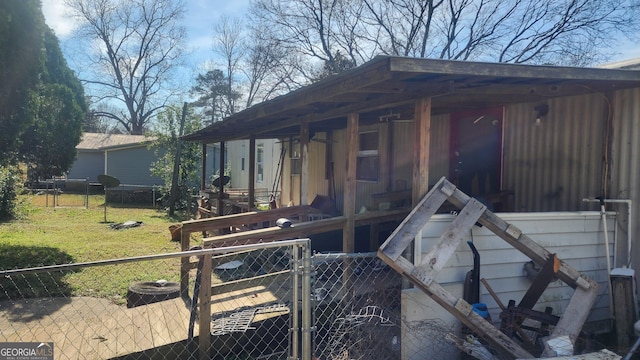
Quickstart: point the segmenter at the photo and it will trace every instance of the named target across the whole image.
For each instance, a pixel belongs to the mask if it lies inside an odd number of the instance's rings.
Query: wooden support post
[[[207,150],[207,145],[204,141],[202,144],[202,161],[201,186],[201,190],[206,190],[206,170]]]
[[[204,255],[199,296],[199,351],[200,359],[210,359],[211,335],[211,293],[212,261],[211,255]]]
[[[220,142],[220,169],[219,173],[220,181],[220,185],[217,202],[217,216],[224,216],[224,181],[223,181],[225,174],[225,142]]]
[[[356,179],[357,174],[356,169],[359,146],[359,114],[353,113],[348,115],[347,122],[347,148],[346,175],[344,189],[344,197],[343,214],[346,219],[343,229],[343,252],[352,254],[355,250],[355,216],[357,180]],[[343,264],[343,281],[344,297],[347,301],[351,301],[352,285],[353,263],[347,258]]]
[[[309,195],[309,140],[310,142],[309,133],[309,125],[307,122],[303,122],[300,127],[300,153],[301,161],[300,188],[300,194],[299,205],[308,205],[309,203],[308,199]]]
[[[248,193],[248,211],[252,211],[255,206],[255,189],[256,151],[256,139],[254,135],[251,135],[249,141],[249,170]]]
[[[359,147],[359,114],[353,113],[348,115],[347,124],[347,148],[346,175],[344,189],[344,196],[343,215],[347,218],[343,233],[343,252],[349,253],[354,252],[355,244],[355,208],[357,184],[356,177],[356,166]]]
[[[431,98],[424,98],[416,101],[415,108],[414,131],[414,141],[412,191],[412,204],[415,206],[429,190],[429,167],[430,145],[431,106]]]

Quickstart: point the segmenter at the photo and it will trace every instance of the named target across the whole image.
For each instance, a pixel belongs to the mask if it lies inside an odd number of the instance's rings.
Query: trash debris
[[[144,223],[141,221],[134,221],[130,220],[123,223],[110,224],[109,227],[112,229],[116,230],[127,229],[141,226]]]

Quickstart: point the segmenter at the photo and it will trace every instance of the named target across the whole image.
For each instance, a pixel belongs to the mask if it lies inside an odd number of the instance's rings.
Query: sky
[[[247,13],[250,0],[187,0],[187,11],[184,19],[189,41],[189,47],[192,51],[188,65],[194,72],[202,70],[207,62],[211,60],[214,56],[212,48],[213,26],[215,20],[221,16],[242,17]],[[74,24],[65,14],[66,10],[63,0],[41,0],[43,11],[47,25],[52,28],[61,43],[61,47],[69,64],[73,68],[73,59],[70,59],[68,48],[66,42],[70,37],[74,29]]]
[[[247,13],[250,0],[187,0],[187,11],[185,19],[189,42],[189,48],[192,49],[187,66],[193,74],[186,75],[195,78],[196,74],[206,69],[206,64],[214,58],[212,47],[213,27],[214,21],[221,16],[242,17]],[[44,15],[47,23],[55,32],[60,41],[63,51],[71,68],[74,68],[73,60],[69,54],[67,41],[74,28],[72,21],[65,16],[64,0],[41,0]],[[640,44],[626,43],[620,47],[611,61],[620,61],[635,58],[640,58]]]

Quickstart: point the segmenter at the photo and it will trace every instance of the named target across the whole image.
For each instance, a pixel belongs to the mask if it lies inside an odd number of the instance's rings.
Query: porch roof
[[[548,66],[457,61],[385,56],[379,56],[358,67],[251,107],[189,135],[183,136],[186,140],[210,143],[250,138],[251,134],[257,138],[281,138],[298,135],[300,123],[309,122],[310,134],[346,127],[346,114],[360,113],[360,123],[364,125],[389,119],[392,114],[395,119],[409,119],[413,117],[415,99],[432,97],[432,114],[500,106],[512,103],[537,102],[553,97],[576,95],[597,92],[602,93],[632,87],[640,87],[640,71],[632,70]],[[532,107],[532,118],[536,114]]]

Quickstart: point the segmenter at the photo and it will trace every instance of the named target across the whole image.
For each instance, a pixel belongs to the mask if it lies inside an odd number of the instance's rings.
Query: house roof
[[[628,59],[626,60],[609,63],[597,66],[600,68],[617,69],[636,70],[640,70],[640,58],[631,58],[633,59]]]
[[[404,119],[413,116],[415,100],[429,96],[432,100],[432,113],[436,114],[500,106],[512,103],[543,101],[548,98],[614,90],[640,86],[640,71],[596,68],[586,68],[470,62],[400,57],[379,56],[363,65],[251,107],[187,136],[183,139],[208,143],[250,138],[282,138],[299,134],[300,123],[308,122],[311,133],[346,127],[346,115],[350,113],[360,113],[360,124],[375,123],[392,113]]]
[[[117,148],[124,147],[139,146],[144,145],[150,141],[151,139],[143,135],[114,134],[92,133],[83,133],[81,142],[75,148],[79,150],[93,150],[100,151]]]

